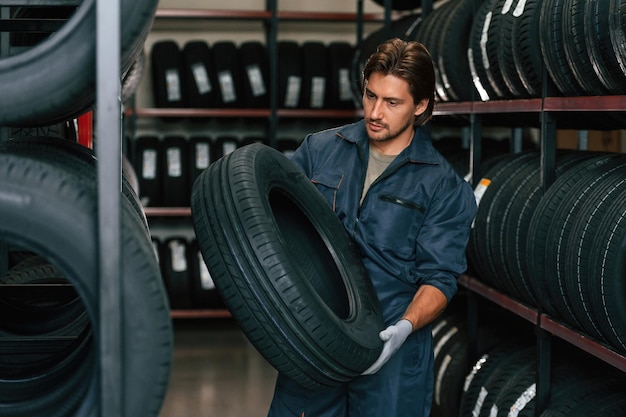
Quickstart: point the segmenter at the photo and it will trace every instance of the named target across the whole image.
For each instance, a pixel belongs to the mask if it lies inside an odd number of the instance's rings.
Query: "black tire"
[[[96,0],[84,0],[76,10],[56,33],[22,53],[0,59],[0,84],[3,88],[0,104],[0,125],[17,126],[32,126],[55,123],[68,120],[88,110],[95,101],[95,75],[96,33],[95,29],[96,11]],[[151,26],[158,2],[157,0],[123,0],[120,5],[121,23],[120,79],[135,61],[142,48]]]
[[[350,76],[351,63],[356,49],[348,42],[335,41],[337,42],[332,42],[328,45],[329,63],[330,72],[329,81],[328,104],[329,108],[338,109],[351,109],[355,107],[352,92],[352,82]]]
[[[610,94],[596,74],[591,58],[591,51],[587,49],[586,38],[585,34],[586,28],[589,24],[586,20],[584,7],[585,1],[581,0],[564,0],[563,7],[563,36],[566,41],[564,45],[565,55],[575,78],[587,95],[601,95]]]
[[[383,346],[377,334],[384,327],[380,308],[372,285],[367,276],[354,244],[325,200],[297,166],[278,151],[263,144],[251,144],[238,149],[210,166],[196,181],[192,194],[192,209],[194,229],[205,261],[224,301],[250,341],[275,368],[303,386],[313,389],[335,386],[356,377],[376,360]]]
[[[486,101],[496,99],[504,96],[504,91],[500,90],[497,84],[494,89],[494,86],[490,81],[491,74],[490,69],[485,66],[491,67],[498,64],[489,61],[487,43],[489,39],[489,33],[492,26],[492,22],[491,18],[495,12],[494,10],[499,0],[485,0],[478,9],[473,20],[469,36],[468,59],[471,75],[477,95],[481,101]]]
[[[242,97],[241,103],[243,107],[260,108],[266,108],[270,106],[269,91],[269,58],[266,46],[259,41],[245,41],[239,47],[238,54],[240,73],[239,77],[241,82],[240,90]]]
[[[163,167],[160,169],[163,174],[161,180],[161,190],[162,202],[165,206],[176,207],[188,207],[190,202],[189,175],[189,144],[186,137],[181,135],[164,136],[161,145],[162,159]]]
[[[540,18],[540,41],[541,51],[546,68],[552,80],[562,95],[571,96],[583,95],[584,91],[577,81],[572,70],[569,65],[565,51],[565,43],[569,41],[564,35],[563,28],[564,12],[563,7],[565,0],[544,0],[541,7]]]
[[[602,178],[617,170],[623,170],[626,166],[626,161],[621,154],[614,154],[607,157],[585,161],[561,175],[547,191],[540,201],[531,219],[527,244],[529,278],[534,294],[546,313],[563,320],[575,328],[581,328],[573,313],[565,288],[564,266],[566,250],[573,222],[580,210],[580,206],[588,194]]]
[[[517,185],[516,192],[511,202],[511,211],[504,221],[504,229],[509,237],[503,241],[502,251],[508,266],[507,270],[522,300],[532,306],[538,306],[537,297],[542,297],[546,294],[533,292],[527,265],[530,260],[527,247],[528,243],[529,230],[528,226],[543,194],[540,178],[540,170],[538,164],[535,169]],[[561,152],[557,155],[556,166],[556,177],[560,176],[570,168],[575,169],[575,166],[589,159],[597,160],[607,158],[607,155],[600,155],[594,152]]]
[[[446,319],[450,321],[450,325],[441,330],[438,337],[434,337],[435,350],[435,386],[431,413],[431,417],[445,417],[456,416],[459,405],[464,378],[468,367],[467,336],[467,323],[458,316],[447,315]]]
[[[183,63],[183,79],[186,86],[185,90],[187,94],[189,107],[196,108],[212,108],[217,107],[218,99],[218,83],[216,79],[212,57],[211,50],[207,42],[203,40],[190,40],[184,44],[182,51]]]
[[[626,169],[621,169],[604,178],[588,195],[572,225],[564,265],[564,270],[566,294],[577,320],[590,335],[606,341],[619,351],[626,352],[626,309],[623,305],[622,301],[626,292],[622,276],[624,252],[624,205],[626,201],[626,184],[623,180]]]
[[[589,57],[596,75],[602,84],[610,94],[626,94],[626,71],[620,65],[620,55],[624,53],[623,50],[620,54],[619,49],[624,49],[624,43],[620,48],[616,48],[611,38],[610,27],[610,22],[613,14],[619,15],[621,11],[618,9],[611,9],[609,1],[599,1],[588,1],[584,2],[585,36],[586,47],[589,52]],[[623,26],[620,31],[624,33]]]
[[[438,101],[450,101],[447,90],[441,77],[439,66],[440,49],[441,39],[445,37],[444,26],[445,22],[452,12],[455,2],[446,1],[426,17],[417,28],[414,38],[425,46],[429,52],[433,61],[435,73],[435,92]]]
[[[214,63],[216,76],[215,77],[218,82],[219,98],[218,104],[222,107],[234,108],[242,106],[241,79],[239,71],[239,59],[238,48],[233,41],[223,40],[213,43],[211,50],[212,54],[212,62]]]
[[[162,242],[161,248],[160,263],[163,279],[168,296],[170,307],[177,309],[186,309],[191,308],[191,269],[189,265],[189,252],[188,243],[185,237],[179,236],[170,236]]]
[[[300,45],[296,41],[282,40],[277,44],[278,53],[278,57],[280,64],[278,70],[278,107],[285,108],[297,108],[301,106],[303,74],[301,51]]]
[[[46,137],[28,137],[4,142],[0,142],[0,149],[27,156],[43,158],[47,160],[59,162],[63,161],[67,163],[66,169],[70,170],[85,181],[95,183],[97,180],[95,169],[96,165],[96,160],[95,153],[90,149],[77,143]],[[129,202],[136,212],[138,218],[142,223],[148,237],[150,233],[146,216],[138,196],[132,187],[131,182],[124,174],[123,163],[122,166],[121,189],[124,197]]]
[[[154,100],[154,106],[158,108],[184,108],[189,107],[189,102],[187,94],[183,61],[183,54],[176,41],[167,39],[159,41],[154,43],[150,52],[152,75],[152,84]]]
[[[157,136],[148,135],[136,138],[134,148],[133,164],[138,177],[140,193],[139,195],[142,205],[148,207],[163,206],[162,183],[164,174],[163,171],[163,145],[161,139]]]
[[[97,189],[94,181],[87,180],[68,167],[76,161],[70,157],[65,160],[49,160],[44,153],[34,157],[5,150],[0,155],[0,194],[8,198],[0,199],[0,240],[40,255],[54,265],[74,287],[88,314],[94,339],[89,339],[86,358],[78,368],[85,372],[69,372],[63,383],[49,386],[45,394],[24,388],[30,395],[27,400],[0,404],[3,415],[24,416],[40,415],[53,416],[83,415],[92,416],[97,414],[99,390],[96,347],[100,344],[98,259],[97,234]],[[172,346],[172,331],[169,310],[158,266],[149,240],[135,210],[126,198],[121,198],[120,282],[123,348],[121,353],[123,386],[118,388],[125,393],[124,415],[157,416],[164,398],[170,370]],[[71,396],[67,391],[67,386],[78,387],[70,390]],[[20,354],[29,351],[27,347],[20,350]],[[73,380],[80,377],[80,384]]]
[[[490,229],[496,221],[492,215],[496,214],[492,203],[494,199],[501,199],[503,184],[510,180],[510,174],[524,167],[530,160],[538,158],[539,154],[533,150],[519,154],[511,154],[502,159],[487,172],[475,188],[475,194],[479,203],[477,214],[470,232],[470,236],[468,244],[468,257],[473,267],[478,274],[477,278],[486,283],[492,285],[497,289],[506,290],[506,283],[498,279],[494,264],[493,246],[488,240]]]
[[[472,80],[468,61],[467,50],[469,43],[469,35],[472,24],[474,12],[474,0],[463,0],[454,3],[449,14],[438,31],[442,34],[439,41],[438,50],[437,66],[440,80],[448,98],[452,101],[469,101],[473,99]]]
[[[626,43],[626,1],[622,0],[610,0],[610,11],[609,30],[614,51],[615,56],[623,73],[626,74],[626,51],[623,47]]]
[[[325,44],[320,41],[307,41],[302,44],[302,64],[303,72],[302,99],[301,103],[302,107],[308,109],[325,108],[327,103],[327,98],[329,94],[329,88],[330,84],[329,80],[330,72],[328,51]]]

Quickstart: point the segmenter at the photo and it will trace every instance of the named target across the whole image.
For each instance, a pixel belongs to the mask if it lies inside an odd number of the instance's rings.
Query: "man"
[[[269,417],[394,417],[429,417],[433,390],[433,348],[430,324],[445,308],[457,289],[456,278],[466,269],[465,251],[471,224],[476,212],[475,199],[470,185],[461,179],[434,148],[426,132],[421,128],[431,117],[434,104],[435,73],[431,57],[423,44],[393,39],[381,45],[368,61],[363,72],[363,100],[364,120],[345,126],[308,135],[292,157],[326,198],[360,249],[365,267],[378,295],[387,328],[379,334],[385,346],[378,360],[359,377],[342,386],[319,392],[308,391],[280,374],[277,379],[274,397],[269,412]]]

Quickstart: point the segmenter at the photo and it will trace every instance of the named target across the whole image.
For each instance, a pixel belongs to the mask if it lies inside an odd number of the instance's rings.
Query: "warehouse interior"
[[[227,156],[253,144],[266,145],[288,159],[307,134],[363,119],[360,71],[380,42],[393,37],[422,42],[430,51],[437,75],[433,118],[426,127],[435,147],[472,187],[478,208],[467,244],[467,271],[458,277],[458,292],[448,307],[432,324],[435,382],[430,417],[521,416],[621,416],[626,405],[626,319],[623,258],[626,245],[626,77],[626,0],[229,0],[120,0],[120,59],[121,77],[113,76],[106,51],[118,51],[111,41],[116,10],[101,0],[54,0],[35,2],[0,0],[0,90],[7,89],[0,100],[0,409],[12,416],[266,417],[279,371],[294,373],[299,360],[316,362],[297,349],[277,359],[274,308],[263,309],[267,288],[237,291],[224,277],[248,261],[234,242],[213,240],[204,223],[222,214],[226,230],[236,209],[215,197],[230,177],[209,183],[208,172]],[[284,238],[305,240],[309,229],[305,228]],[[233,225],[239,241],[250,237]],[[346,379],[361,374],[346,366]],[[230,249],[232,258],[216,259]],[[92,30],[106,22],[106,31]],[[290,215],[300,208],[288,205]]]

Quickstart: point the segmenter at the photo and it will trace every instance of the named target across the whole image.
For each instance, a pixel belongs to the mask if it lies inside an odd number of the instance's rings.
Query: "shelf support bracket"
[[[536,386],[536,399],[535,416],[539,417],[547,407],[549,402],[551,381],[552,343],[551,335],[540,327],[540,322],[536,326],[537,353]],[[541,321],[541,313],[538,320]]]

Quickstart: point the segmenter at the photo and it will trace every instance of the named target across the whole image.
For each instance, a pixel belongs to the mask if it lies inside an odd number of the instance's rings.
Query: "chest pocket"
[[[378,194],[368,202],[372,205],[367,210],[369,214],[367,221],[362,222],[362,227],[365,227],[364,233],[372,244],[389,250],[401,258],[409,259],[413,257],[416,245],[416,240],[425,218],[428,202],[426,198],[420,195],[413,195],[407,198],[404,193],[387,193]]]
[[[314,173],[310,181],[313,183],[328,202],[334,211],[336,211],[337,207],[339,191],[344,175],[342,174]]]

